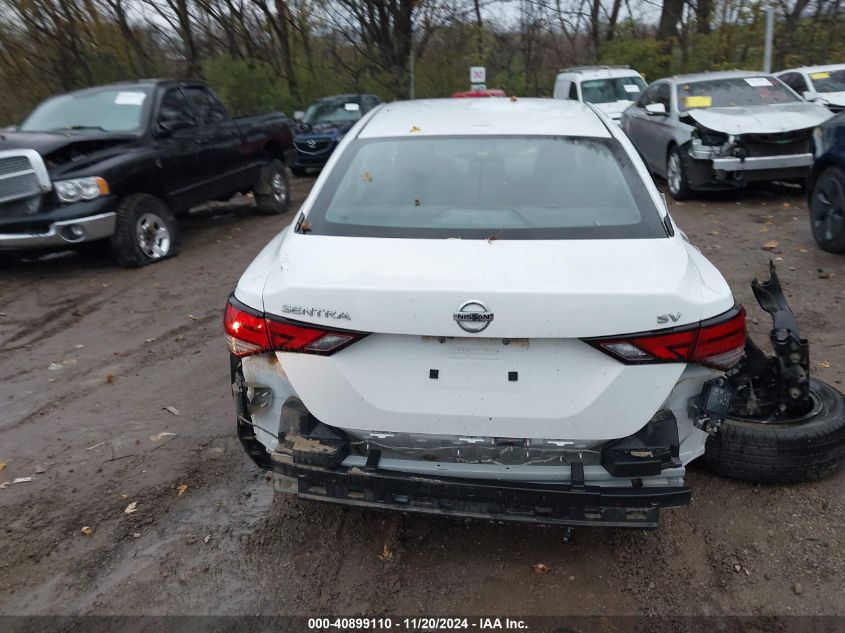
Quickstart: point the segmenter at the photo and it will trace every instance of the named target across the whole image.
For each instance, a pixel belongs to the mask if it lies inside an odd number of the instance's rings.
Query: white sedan
[[[630,142],[604,113],[578,102],[533,99],[413,100],[380,106],[361,119],[339,145],[290,227],[275,237],[247,269],[229,300],[225,316],[240,440],[257,465],[277,473],[277,487],[310,499],[421,512],[575,525],[656,526],[659,508],[687,504],[691,493],[684,485],[685,465],[709,451],[716,469],[749,478],[790,479],[783,463],[761,472],[753,454],[735,460],[737,436],[724,434],[740,400],[751,416],[744,380],[727,381],[723,375],[745,357],[745,316],[721,274],[674,226],[663,200]],[[812,402],[808,373],[788,407],[794,413]],[[756,386],[756,404],[764,400],[761,386]]]

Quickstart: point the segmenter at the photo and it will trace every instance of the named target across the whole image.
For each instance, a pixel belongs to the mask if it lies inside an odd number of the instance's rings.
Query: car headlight
[[[53,186],[57,196],[62,203],[70,203],[77,202],[82,200],[87,201],[110,194],[108,183],[102,177],[88,177],[76,179],[53,182]]]

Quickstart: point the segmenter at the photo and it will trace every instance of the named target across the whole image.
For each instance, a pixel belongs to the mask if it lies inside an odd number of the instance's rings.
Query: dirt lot
[[[182,256],[158,265],[130,271],[76,255],[7,266],[0,272],[0,431],[0,482],[31,476],[33,481],[0,488],[0,614],[477,614],[702,615],[845,614],[845,472],[813,485],[766,487],[723,480],[694,465],[687,476],[695,498],[689,508],[664,512],[659,531],[579,530],[566,546],[559,530],[410,517],[316,505],[272,496],[272,484],[251,465],[236,440],[220,316],[225,300],[243,269],[264,243],[294,216],[259,217],[236,205],[204,213],[185,221]],[[785,286],[811,347],[815,375],[840,387],[845,377],[845,259],[818,251],[810,235],[802,196],[772,187],[739,194],[719,195],[673,207],[675,219],[720,268],[750,311],[752,332],[763,341],[770,322],[753,301],[748,282],[756,275],[765,275],[769,257],[777,258]],[[295,180],[296,200],[302,200],[312,180]],[[551,570],[542,576],[532,572],[532,564],[543,563]],[[760,248],[769,239],[779,243],[772,254]]]

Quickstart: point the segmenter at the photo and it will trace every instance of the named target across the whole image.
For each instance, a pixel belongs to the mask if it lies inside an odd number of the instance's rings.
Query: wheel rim
[[[145,213],[139,217],[136,226],[136,230],[137,242],[140,249],[149,259],[159,259],[167,255],[171,246],[171,234],[164,221],[161,217],[154,213]]]
[[[845,229],[845,184],[834,175],[829,175],[820,179],[813,197],[814,201],[812,216],[813,231],[818,240],[823,243],[828,243],[836,239]]]
[[[283,176],[280,172],[275,172],[271,179],[270,185],[273,197],[278,203],[284,203],[287,196],[287,188],[285,180]]]
[[[681,183],[681,170],[680,159],[677,153],[673,152],[669,155],[667,170],[667,180],[669,187],[671,193],[675,194],[680,191]]]

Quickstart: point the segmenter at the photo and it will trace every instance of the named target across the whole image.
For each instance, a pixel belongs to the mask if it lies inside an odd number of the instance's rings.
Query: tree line
[[[415,97],[443,96],[468,87],[468,66],[481,64],[489,69],[487,85],[525,96],[549,95],[557,68],[583,64],[630,64],[651,80],[673,73],[731,68],[761,68],[762,61],[766,2],[755,0],[0,0],[0,124],[16,123],[40,100],[55,93],[118,80],[154,77],[198,77],[206,79],[237,115],[266,110],[292,111],[323,95],[352,91],[373,92],[385,99],[407,99],[411,92],[410,65],[413,56]],[[803,64],[845,61],[845,14],[841,0],[770,0],[776,11],[774,68]]]

